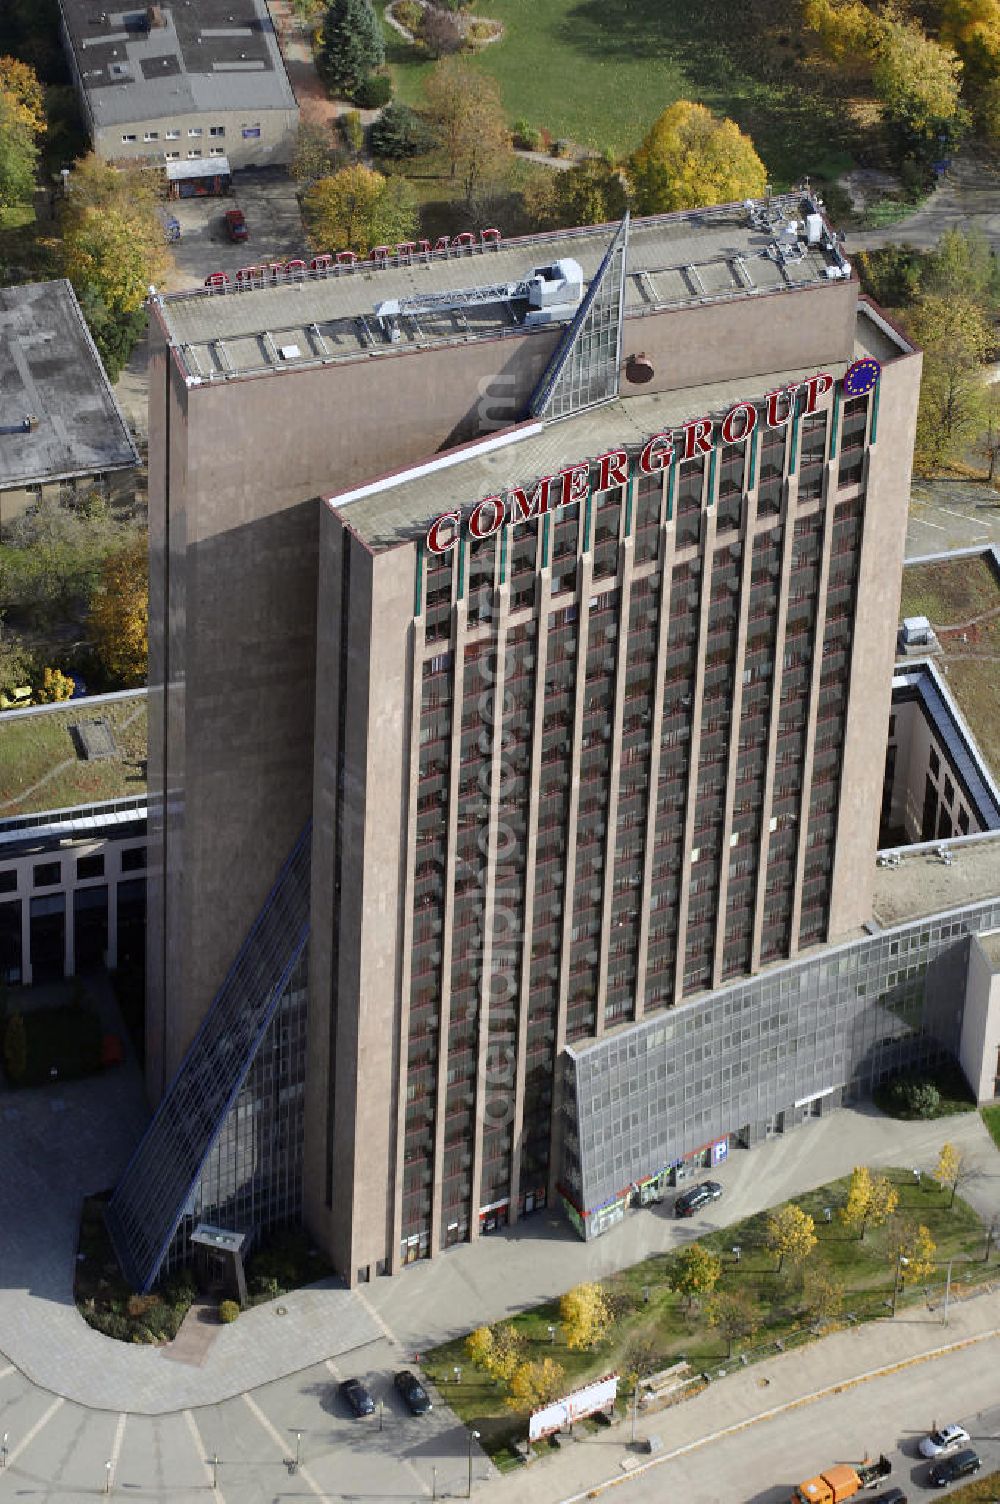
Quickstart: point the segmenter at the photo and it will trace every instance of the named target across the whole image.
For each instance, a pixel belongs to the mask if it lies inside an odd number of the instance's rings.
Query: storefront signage
[[[530,490],[514,487],[504,494],[483,497],[464,519],[465,533],[473,540],[485,539],[504,526],[538,518],[564,506],[584,501],[592,491],[600,492],[627,484],[631,473],[649,477],[667,469],[673,461],[689,461],[712,451],[716,431],[724,444],[738,444],[748,439],[762,420],[767,429],[786,426],[794,411],[798,392],[805,391],[804,415],[815,412],[819,402],[834,387],[834,377],[820,372],[804,381],[774,390],[765,396],[762,415],[756,404],[747,400],[736,403],[718,424],[707,416],[685,422],[678,432],[664,430],[651,436],[633,461],[624,449],[616,449],[539,479]],[[453,548],[463,528],[463,513],[457,510],[439,516],[429,527],[426,542],[431,553],[442,554]]]
[[[232,276],[224,271],[216,271],[205,278],[205,288],[240,287],[257,287],[302,277],[308,273],[325,275],[343,268],[365,265],[403,264],[424,256],[480,247],[496,247],[502,238],[498,228],[486,228],[477,233],[463,232],[453,237],[442,236],[433,242],[427,238],[388,245],[380,245],[373,248],[368,257],[362,257],[350,250],[318,255],[308,259],[296,258],[280,263],[267,263],[240,268]]]

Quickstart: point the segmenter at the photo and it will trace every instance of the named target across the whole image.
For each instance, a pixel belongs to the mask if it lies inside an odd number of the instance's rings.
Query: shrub
[[[360,152],[364,143],[364,130],[359,110],[350,110],[339,117],[339,125],[345,144],[349,150],[355,153]]]
[[[273,1275],[259,1274],[250,1281],[250,1293],[258,1300],[265,1301],[277,1297],[281,1292],[281,1286],[278,1279]]]
[[[353,95],[354,100],[362,109],[378,109],[386,105],[392,97],[392,86],[390,78],[384,74],[372,74],[361,81]]]
[[[552,143],[551,150],[552,157],[561,158],[567,156],[570,150],[570,142],[564,139],[557,139]]]
[[[413,33],[417,33],[423,18],[423,7],[417,3],[417,0],[398,0],[393,12],[396,20]]]
[[[429,56],[436,59],[461,51],[463,44],[462,33],[458,24],[450,14],[429,4],[423,12],[418,30],[418,35]]]
[[[433,134],[418,115],[406,105],[394,101],[388,104],[378,119],[372,125],[370,134],[371,148],[375,155],[387,159],[398,159],[420,155],[430,150],[434,140]]]
[[[236,1301],[230,1300],[223,1300],[219,1305],[218,1310],[219,1320],[224,1324],[229,1324],[237,1320],[240,1314],[240,1306]]]
[[[941,1103],[940,1091],[931,1081],[917,1077],[900,1077],[890,1083],[885,1094],[886,1104],[889,1111],[901,1117],[923,1119],[932,1118],[938,1113]]]
[[[496,27],[487,21],[472,21],[467,25],[464,35],[466,43],[474,45],[488,42],[496,33]]]

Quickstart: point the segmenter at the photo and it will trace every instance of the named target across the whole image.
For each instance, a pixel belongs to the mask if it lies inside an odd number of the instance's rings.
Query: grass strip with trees
[[[987,1250],[987,1229],[959,1192],[977,1170],[952,1146],[946,1145],[933,1176],[899,1168],[876,1173],[859,1166],[853,1174],[596,1282],[575,1287],[561,1298],[445,1344],[424,1355],[424,1370],[462,1420],[481,1434],[482,1444],[499,1466],[515,1465],[515,1444],[524,1441],[530,1409],[613,1370],[622,1375],[618,1404],[628,1406],[637,1381],[685,1359],[694,1374],[716,1375],[735,1359],[753,1362],[849,1323],[887,1317],[897,1305],[927,1301],[942,1289],[949,1260],[955,1291],[988,1278],[995,1265]]]

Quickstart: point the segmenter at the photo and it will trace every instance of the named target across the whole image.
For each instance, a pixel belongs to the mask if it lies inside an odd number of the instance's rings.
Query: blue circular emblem
[[[876,384],[880,375],[880,363],[873,357],[868,356],[857,360],[848,367],[843,380],[843,390],[846,397],[857,397],[868,393]]]

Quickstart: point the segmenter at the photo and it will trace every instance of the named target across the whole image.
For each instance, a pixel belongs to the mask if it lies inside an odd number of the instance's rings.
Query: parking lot
[[[394,1388],[391,1375],[401,1360],[398,1348],[381,1338],[333,1360],[218,1404],[157,1416],[86,1410],[72,1402],[56,1401],[12,1369],[0,1370],[0,1410],[8,1440],[7,1468],[0,1472],[0,1498],[26,1491],[46,1499],[77,1499],[101,1492],[108,1472],[112,1492],[177,1504],[195,1504],[215,1482],[217,1504],[261,1504],[281,1498],[366,1498],[384,1500],[465,1496],[472,1466],[473,1484],[492,1475],[491,1465],[448,1409],[438,1401],[429,1415],[412,1417]],[[343,1377],[360,1377],[376,1401],[376,1414],[356,1420],[336,1390]]]
[[[219,270],[232,274],[242,266],[267,261],[282,261],[302,254],[306,243],[295,191],[296,185],[281,168],[238,171],[234,176],[233,194],[221,197],[194,198],[171,201],[169,211],[181,225],[181,239],[170,247],[175,266],[164,287],[169,292],[202,286],[208,273]],[[237,206],[244,211],[249,233],[247,241],[237,244],[230,242],[223,225],[226,211]]]

